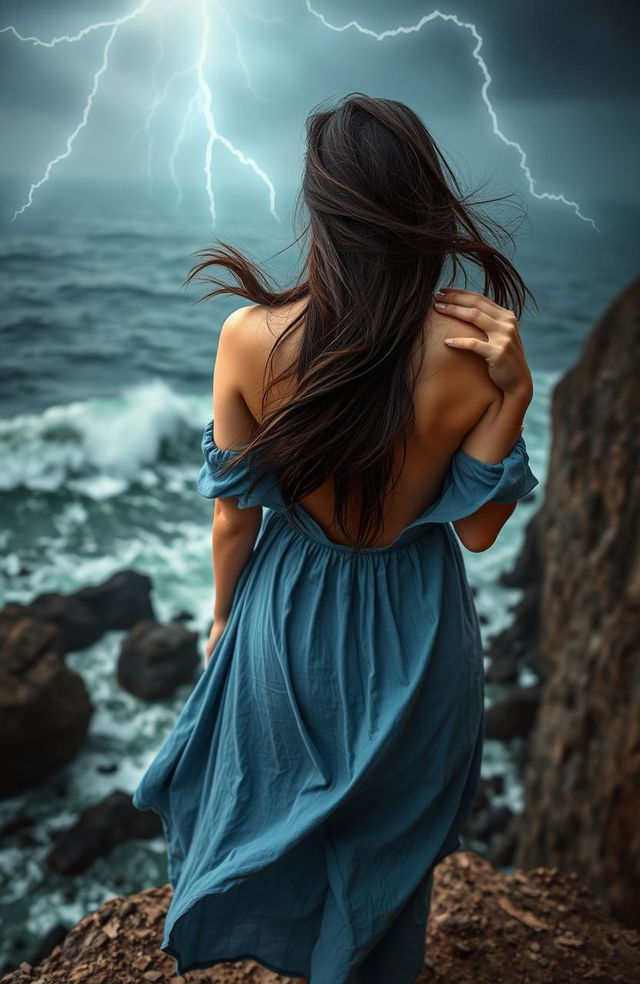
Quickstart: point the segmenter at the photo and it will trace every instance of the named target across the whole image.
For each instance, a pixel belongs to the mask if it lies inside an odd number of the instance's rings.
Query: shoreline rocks
[[[0,772],[0,798],[13,796],[31,787],[74,758],[85,739],[90,723],[93,707],[86,687],[81,677],[66,666],[63,657],[65,649],[64,639],[58,627],[31,617],[24,606],[12,602],[0,612],[0,752],[3,766]]]
[[[132,693],[145,699],[169,697],[178,685],[191,681],[198,663],[197,634],[186,629],[182,623],[191,617],[183,611],[173,621],[163,625],[155,620],[151,598],[152,581],[147,575],[131,570],[121,570],[98,585],[89,585],[67,595],[54,592],[40,594],[27,604],[11,601],[0,611],[0,756],[4,764],[0,774],[0,799],[14,796],[31,788],[74,759],[87,736],[94,708],[81,675],[65,665],[65,654],[92,645],[107,632],[129,630],[118,665],[117,680]]]
[[[123,689],[144,700],[156,700],[170,696],[178,685],[191,682],[200,661],[198,650],[198,633],[187,630],[178,620],[163,625],[152,619],[137,622],[122,643],[117,666],[117,681]]]

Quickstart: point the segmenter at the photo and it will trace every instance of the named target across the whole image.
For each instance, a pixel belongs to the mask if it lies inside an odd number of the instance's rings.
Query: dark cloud
[[[404,100],[419,112],[436,137],[460,159],[479,165],[481,175],[495,171],[510,188],[525,184],[516,153],[497,140],[479,93],[483,76],[471,56],[474,44],[470,33],[436,20],[420,32],[379,43],[353,30],[333,33],[308,12],[303,0],[226,0],[254,86],[263,99],[253,98],[236,51],[236,40],[214,0],[210,0],[215,54],[206,67],[214,95],[214,112],[219,129],[254,159],[283,187],[297,181],[305,116],[315,104],[354,89]],[[579,5],[547,0],[454,0],[443,9],[475,24],[484,39],[482,53],[492,78],[489,94],[504,134],[524,145],[540,191],[588,196],[639,194],[627,173],[638,150],[637,129],[629,118],[637,107],[640,83],[637,70],[638,6],[635,2],[584,0]],[[22,44],[8,34],[0,35],[0,113],[5,149],[0,169],[37,180],[47,159],[62,151],[67,134],[78,122],[107,34],[88,35],[81,44],[49,50]],[[89,126],[74,146],[73,158],[60,165],[65,174],[134,175],[144,173],[145,140],[133,136],[144,122],[152,92],[151,71],[157,51],[157,26],[152,7],[146,17],[124,29],[113,46],[109,74],[103,81]],[[105,20],[133,9],[135,1],[5,0],[0,5],[0,25],[13,23],[22,33],[46,37],[77,31],[92,19]],[[313,6],[337,26],[353,19],[376,31],[413,24],[435,7],[409,0],[390,6],[387,0],[311,0]],[[163,175],[189,93],[187,82],[172,89],[172,100],[154,121],[154,167]],[[167,41],[168,56],[181,44],[180,54],[196,51],[200,36],[193,6],[183,3],[174,5]],[[235,182],[257,180],[220,146],[216,150],[216,172]],[[202,134],[196,127],[179,164],[188,173],[201,173]]]

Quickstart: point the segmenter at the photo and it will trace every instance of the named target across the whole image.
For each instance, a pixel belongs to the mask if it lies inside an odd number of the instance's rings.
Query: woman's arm
[[[214,621],[206,651],[208,657],[226,625],[240,575],[251,555],[261,524],[263,507],[258,505],[240,509],[236,496],[215,499],[211,534],[212,560],[215,594],[213,615]],[[223,324],[216,354],[213,378],[213,394],[214,442],[222,449],[233,448],[249,442],[254,432],[256,423],[247,406],[242,393],[242,369],[247,363],[247,347],[250,343],[245,326],[246,311],[242,308],[230,314]]]
[[[504,394],[498,404],[492,405],[478,423],[467,435],[460,448],[469,454],[488,463],[500,462],[511,450],[522,430],[524,417],[531,398],[524,393],[522,395]],[[495,541],[500,531],[516,508],[517,501],[510,503],[489,502],[468,516],[455,520],[452,524],[457,535],[465,547],[473,552],[481,552],[489,548]]]
[[[451,320],[451,337],[446,340],[450,347],[475,354],[485,360],[488,374],[496,394],[481,418],[466,435],[460,447],[463,451],[489,464],[499,463],[512,449],[522,431],[525,414],[533,395],[533,382],[526,358],[517,320],[514,314],[477,292],[445,287],[437,297],[435,307]],[[478,552],[488,549],[516,507],[516,503],[488,502],[474,513],[452,523],[462,543],[470,550]],[[481,338],[456,336],[456,322],[479,331]]]
[[[532,397],[530,392],[510,394],[502,393],[488,408],[482,417],[467,434],[459,447],[468,454],[488,463],[498,463],[510,452],[523,429],[524,418]]]
[[[215,594],[213,617],[215,622],[225,622],[230,612],[237,584],[241,573],[251,555],[261,525],[262,515],[262,506],[253,506],[240,510],[227,499],[216,499],[214,506],[214,514],[211,539]],[[234,517],[236,513],[240,514],[238,521]]]

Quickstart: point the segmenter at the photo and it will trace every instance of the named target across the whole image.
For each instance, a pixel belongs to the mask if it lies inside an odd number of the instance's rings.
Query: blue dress
[[[483,658],[479,623],[458,540],[449,522],[470,514],[489,501],[511,503],[536,487],[522,434],[503,461],[489,465],[459,449],[453,457],[439,496],[388,546],[367,548],[357,558],[351,547],[333,543],[301,505],[294,507],[303,531],[290,524],[276,481],[269,476],[248,492],[250,462],[219,476],[218,468],[233,452],[216,447],[210,420],[202,437],[203,462],[195,486],[207,498],[237,496],[239,507],[266,506],[253,552],[241,573],[226,627],[171,730],[133,793],[133,804],[160,815],[167,843],[172,899],[165,918],[161,949],[174,957],[178,974],[230,960],[254,959],[279,974],[304,977],[314,984],[414,984],[423,964],[433,868],[462,844],[459,834],[468,816],[479,778],[483,735]]]

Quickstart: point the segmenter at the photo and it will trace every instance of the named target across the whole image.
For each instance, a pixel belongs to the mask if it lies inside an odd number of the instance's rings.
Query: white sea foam
[[[147,383],[129,388],[113,399],[97,399],[50,407],[40,414],[22,414],[0,422],[0,492],[24,487],[34,491],[61,491],[65,486],[93,498],[102,499],[118,495],[143,476],[145,486],[154,484],[147,468],[158,462],[164,442],[178,449],[181,438],[198,448],[196,431],[204,426],[200,401],[177,393],[161,379],[155,379]]]

